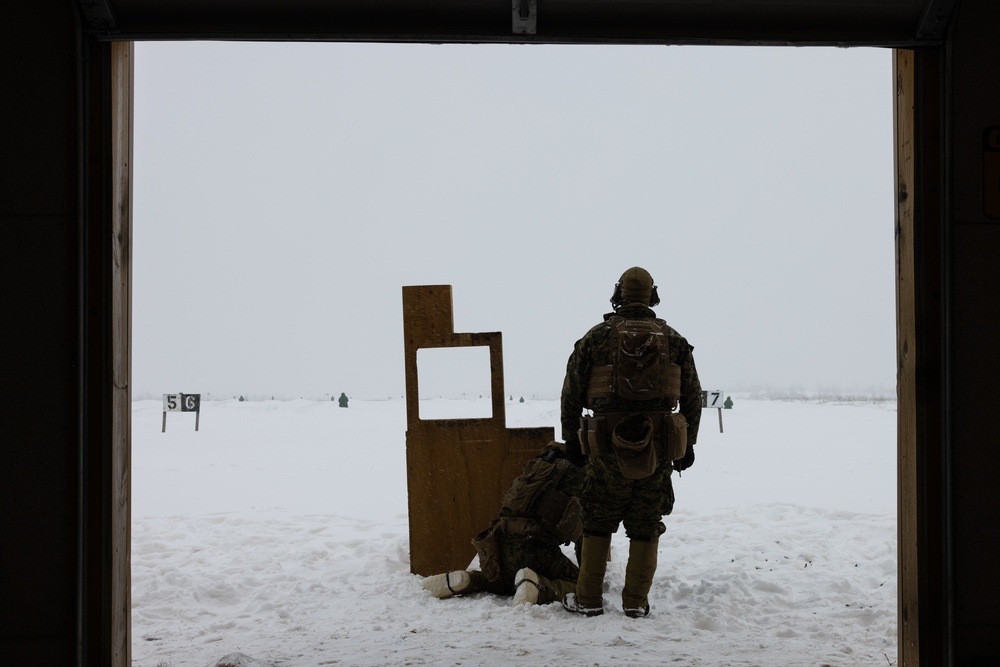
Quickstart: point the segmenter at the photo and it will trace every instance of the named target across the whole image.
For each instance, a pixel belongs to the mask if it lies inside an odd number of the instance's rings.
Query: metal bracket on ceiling
[[[537,4],[538,0],[512,0],[512,32],[515,34],[526,34],[533,35],[537,33],[537,15],[538,9]]]
[[[919,25],[917,26],[916,37],[918,41],[941,41],[952,17],[957,0],[927,0]]]
[[[83,21],[89,33],[94,34],[106,35],[119,32],[109,0],[79,0],[79,4]]]

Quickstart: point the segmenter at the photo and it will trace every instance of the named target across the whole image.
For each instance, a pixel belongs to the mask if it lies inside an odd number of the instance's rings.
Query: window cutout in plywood
[[[423,420],[492,418],[490,354],[489,347],[483,346],[465,347],[421,348],[417,352],[419,418]]]

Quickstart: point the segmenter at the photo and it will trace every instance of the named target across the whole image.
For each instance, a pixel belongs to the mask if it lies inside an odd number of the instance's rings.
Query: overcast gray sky
[[[571,346],[607,310],[614,282],[627,267],[641,264],[653,274],[663,301],[656,311],[691,341],[704,388],[891,391],[895,385],[894,324],[891,50],[822,48],[198,43],[137,43],[135,49],[133,394],[138,397],[177,392],[312,398],[343,392],[358,398],[399,397],[404,393],[401,286],[452,284],[457,332],[503,332],[506,393],[557,398]],[[426,392],[488,391],[486,372],[465,379],[465,358],[428,359]]]

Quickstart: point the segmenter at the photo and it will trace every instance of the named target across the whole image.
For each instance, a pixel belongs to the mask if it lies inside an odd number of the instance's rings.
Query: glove
[[[685,455],[680,459],[673,461],[673,468],[679,472],[686,470],[694,464],[695,456],[693,445],[688,445]]]
[[[574,465],[578,467],[585,465],[587,457],[583,455],[579,439],[575,437],[566,438],[566,458]]]
[[[552,463],[556,460],[560,458],[565,458],[565,455],[556,448],[552,448],[539,457],[541,460],[548,463]]]

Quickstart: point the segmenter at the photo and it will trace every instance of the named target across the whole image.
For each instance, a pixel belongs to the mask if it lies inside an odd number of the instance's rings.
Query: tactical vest
[[[649,401],[663,399],[668,401],[667,409],[673,411],[680,396],[680,367],[670,361],[667,326],[664,320],[650,318],[628,319],[614,314],[607,320],[612,329],[611,342],[611,364],[593,367],[587,390],[587,407],[593,410],[595,399],[615,396],[627,401]]]

